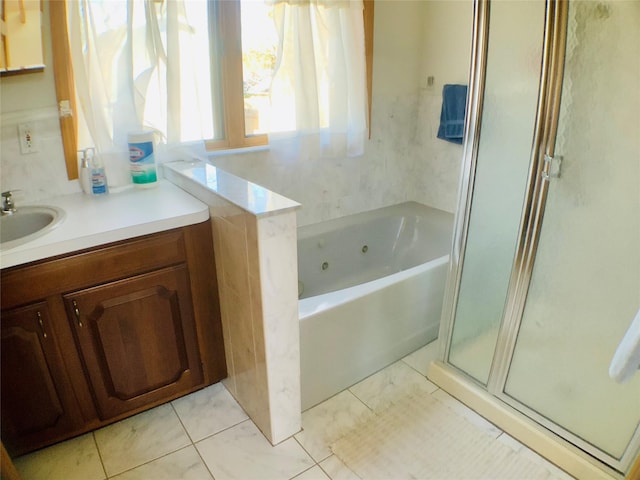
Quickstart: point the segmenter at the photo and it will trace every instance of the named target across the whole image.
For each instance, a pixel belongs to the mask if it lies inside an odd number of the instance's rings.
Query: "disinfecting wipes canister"
[[[148,186],[154,186],[157,182],[157,173],[154,155],[154,137],[153,132],[143,132],[128,135],[130,169],[132,180],[135,185],[143,187]]]

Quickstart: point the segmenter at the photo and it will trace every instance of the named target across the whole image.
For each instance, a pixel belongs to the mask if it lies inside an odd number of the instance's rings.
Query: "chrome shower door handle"
[[[547,181],[551,178],[559,178],[561,175],[561,168],[562,164],[563,156],[559,155],[552,156],[548,154],[545,154],[543,168],[541,173],[542,179]]]

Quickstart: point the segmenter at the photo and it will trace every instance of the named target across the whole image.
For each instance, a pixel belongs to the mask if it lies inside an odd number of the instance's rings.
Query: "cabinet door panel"
[[[150,403],[185,393],[202,383],[203,379],[186,267],[178,266],[92,288],[64,296],[88,376],[101,419],[106,419]]]
[[[46,303],[42,302],[22,308],[2,312],[1,345],[1,383],[2,439],[14,453],[20,452],[27,448],[33,448],[45,442],[47,438],[55,438],[73,429],[76,423],[72,418],[77,406],[73,397],[64,386],[69,384],[60,354],[54,339]]]

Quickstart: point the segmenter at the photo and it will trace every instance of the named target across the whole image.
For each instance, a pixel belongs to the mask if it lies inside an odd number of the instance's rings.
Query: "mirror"
[[[44,66],[42,35],[42,0],[1,0],[1,11],[0,30],[2,42],[2,51],[0,57],[0,74],[4,75],[42,71]]]

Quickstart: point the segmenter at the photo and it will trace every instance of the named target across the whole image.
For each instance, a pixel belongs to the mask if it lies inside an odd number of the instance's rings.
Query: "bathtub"
[[[454,215],[414,202],[410,202],[298,228],[299,305],[302,407],[306,409],[328,398],[431,341],[437,337],[445,287]]]

